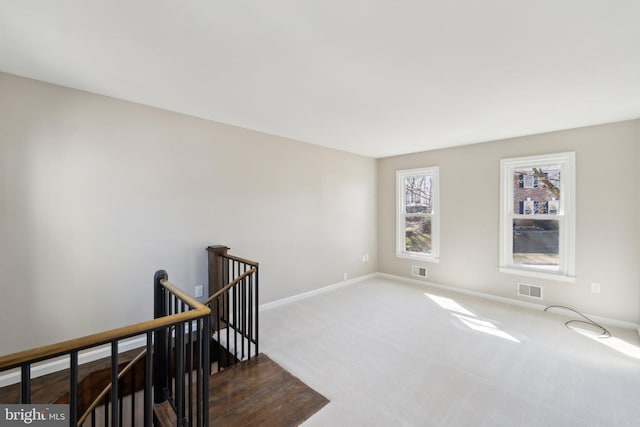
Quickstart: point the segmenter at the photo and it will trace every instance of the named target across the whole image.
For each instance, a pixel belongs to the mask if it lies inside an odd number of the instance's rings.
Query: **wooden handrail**
[[[167,280],[160,280],[162,285],[192,308],[192,310],[143,322],[90,335],[15,353],[0,357],[0,371],[16,368],[26,363],[33,363],[59,356],[93,347],[158,329],[177,323],[190,321],[209,314],[211,311],[208,307],[178,288]]]
[[[258,267],[259,263],[258,262],[246,259],[232,255],[228,254],[223,254],[225,255],[220,255],[224,258],[225,258],[248,264],[254,267]]]
[[[172,293],[183,301],[190,307],[193,309],[197,309],[202,306],[205,306],[201,302],[173,284],[169,281],[165,279],[161,279],[160,283]]]
[[[91,404],[85,412],[79,419],[77,425],[81,426],[89,416],[91,412],[95,410],[101,402],[107,395],[111,391],[112,385],[110,382],[101,392]],[[122,379],[126,373],[128,373],[142,358],[146,356],[147,351],[146,349],[141,351],[138,355],[127,364],[118,375],[118,380]]]
[[[219,290],[207,299],[203,304],[206,305],[210,304],[214,299],[218,297],[231,288],[237,284],[242,280],[248,276],[257,272],[256,268],[252,268],[239,276],[234,280],[224,287]]]

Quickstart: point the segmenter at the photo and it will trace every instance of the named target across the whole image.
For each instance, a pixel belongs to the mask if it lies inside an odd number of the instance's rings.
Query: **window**
[[[520,180],[519,185],[521,185],[521,188],[533,188],[537,187],[537,180],[535,176],[533,175],[528,175],[524,174],[526,175],[520,175]]]
[[[427,261],[438,262],[439,250],[439,221],[438,214],[439,208],[438,171],[437,167],[408,170],[401,170],[396,172],[397,195],[397,219],[396,242],[396,253],[398,257],[402,257]]]
[[[573,281],[575,272],[575,153],[561,153],[550,155],[536,156],[501,160],[500,271],[508,273],[567,281]]]

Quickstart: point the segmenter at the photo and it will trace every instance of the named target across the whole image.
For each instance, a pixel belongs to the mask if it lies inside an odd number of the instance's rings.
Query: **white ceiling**
[[[194,0],[0,0],[0,71],[15,74],[364,155],[380,157],[640,117],[640,0],[248,0],[244,1]]]

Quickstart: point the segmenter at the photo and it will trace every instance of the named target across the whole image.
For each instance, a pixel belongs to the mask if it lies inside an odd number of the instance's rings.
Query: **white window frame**
[[[439,167],[431,167],[396,171],[396,257],[428,262],[439,262],[439,248],[440,238],[439,225],[440,221],[439,208]],[[405,242],[405,218],[406,214],[405,197],[405,179],[414,176],[431,176],[431,184],[433,212],[429,215],[431,219],[431,254],[426,254],[406,251]]]
[[[567,152],[547,155],[531,156],[506,159],[501,159],[500,237],[500,256],[499,271],[503,273],[569,282],[575,282],[575,223],[576,207],[575,152]],[[516,169],[547,166],[556,165],[560,166],[560,197],[557,215],[538,214],[535,218],[558,220],[559,224],[559,267],[551,269],[547,267],[525,266],[513,263],[513,220],[528,216],[514,213],[514,191],[513,174]]]

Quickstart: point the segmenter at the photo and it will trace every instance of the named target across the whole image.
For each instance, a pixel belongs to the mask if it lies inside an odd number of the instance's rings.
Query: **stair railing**
[[[69,361],[69,426],[75,426],[79,423],[78,398],[78,359],[80,352],[108,345],[111,349],[111,361],[110,385],[104,407],[105,425],[123,425],[122,407],[123,399],[118,369],[119,342],[134,337],[145,337],[145,354],[137,356],[144,359],[144,389],[142,422],[145,427],[153,426],[153,406],[167,402],[174,409],[176,416],[176,425],[187,425],[208,426],[208,398],[210,367],[209,346],[201,344],[208,341],[211,328],[210,321],[210,309],[169,282],[166,272],[158,271],[154,277],[155,319],[95,334],[0,357],[0,372],[15,369],[20,369],[21,404],[26,404],[51,402],[31,402],[31,371],[34,364],[60,357],[67,357]],[[132,425],[138,423],[132,414]],[[194,398],[194,382],[197,391]]]
[[[171,328],[156,329],[154,340],[154,403],[160,404],[166,401],[170,404],[176,415],[176,426],[209,426],[209,379],[211,366],[209,336],[211,328],[210,319],[210,309],[170,284],[164,271],[156,272],[155,281],[161,285],[156,287],[155,308],[155,317],[167,316],[171,317],[197,310],[199,314],[197,318],[182,322],[174,322]]]
[[[259,351],[259,263],[228,254],[226,246],[209,246],[210,290],[211,296],[204,302],[211,310],[211,325],[212,329],[211,342],[212,359],[218,360],[218,371],[240,361],[248,360],[256,356]]]
[[[129,413],[131,419],[130,423],[131,427],[136,425],[136,421],[139,417],[136,411],[136,393],[138,389],[138,378],[136,378],[136,371],[140,365],[144,370],[144,362],[148,351],[144,349],[125,366],[118,374],[118,381],[119,399],[118,404],[119,412],[118,425],[124,425],[124,410],[125,396],[129,396],[130,400]],[[105,387],[98,395],[88,406],[78,420],[77,426],[83,426],[86,421],[91,417],[88,425],[92,426],[101,425],[109,425],[109,411],[110,393],[112,389],[110,382]],[[99,415],[102,417],[100,421],[96,420]],[[142,386],[143,391],[145,386]]]

